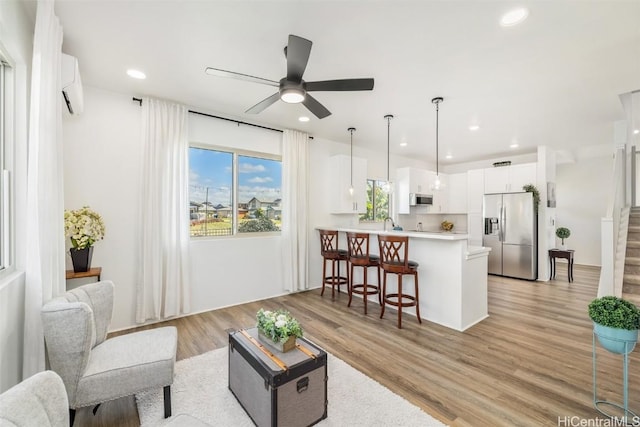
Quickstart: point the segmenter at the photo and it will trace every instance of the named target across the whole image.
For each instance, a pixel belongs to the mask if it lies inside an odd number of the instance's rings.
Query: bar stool
[[[419,305],[418,276],[418,263],[408,259],[408,247],[409,245],[407,236],[386,235],[378,235],[380,259],[380,265],[383,270],[382,307],[380,318],[383,318],[386,304],[398,307],[398,328],[401,328],[402,320],[402,308],[415,306],[418,322],[422,323],[420,316]],[[402,279],[404,275],[414,275],[414,295],[403,294]],[[387,293],[387,273],[397,274],[397,293]]]
[[[378,300],[380,305],[382,305],[380,287],[380,257],[369,253],[369,233],[347,232],[348,251],[350,268],[349,302],[347,307],[350,307],[352,300],[352,293],[363,295],[364,311],[366,316],[367,310],[368,295],[378,295]],[[378,280],[377,285],[368,284],[367,275],[369,267],[375,267],[377,271]],[[354,267],[363,267],[363,282],[360,284],[354,284]]]
[[[338,230],[319,230],[321,247],[321,254],[323,258],[322,281],[322,286],[321,297],[324,293],[325,289],[325,285],[332,285],[332,298],[335,298],[335,288],[338,287],[338,292],[340,292],[340,286],[345,285],[349,288],[349,272],[348,265],[345,265],[346,269],[346,277],[340,275],[340,261],[348,262],[348,251],[338,249]],[[326,273],[327,261],[331,262],[331,275],[327,276]]]

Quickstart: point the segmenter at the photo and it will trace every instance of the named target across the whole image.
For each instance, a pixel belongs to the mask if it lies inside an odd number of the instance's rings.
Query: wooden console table
[[[102,267],[95,267],[90,269],[86,272],[75,272],[72,270],[66,270],[66,278],[67,280],[71,279],[75,279],[93,277],[97,277],[97,281],[101,281],[101,273]]]
[[[568,274],[568,281],[571,282],[573,281],[573,260],[574,250],[569,249],[565,250],[561,249],[549,249],[549,257],[551,268],[550,280],[555,278],[555,273],[556,271],[555,266],[556,258],[562,258],[567,259],[568,263],[568,268],[567,266]]]

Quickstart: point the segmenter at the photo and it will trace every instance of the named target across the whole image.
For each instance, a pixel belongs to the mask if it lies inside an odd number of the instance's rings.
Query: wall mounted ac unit
[[[79,70],[77,58],[63,53],[61,61],[61,72],[62,92],[65,103],[70,114],[79,114],[83,112],[83,90]]]

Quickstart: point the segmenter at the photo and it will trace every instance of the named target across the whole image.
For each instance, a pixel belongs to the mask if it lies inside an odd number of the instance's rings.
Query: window
[[[386,181],[367,179],[367,213],[360,216],[360,221],[384,221],[384,219],[390,216],[389,209],[389,187]]]
[[[220,150],[192,146],[189,153],[190,171],[190,233],[192,237],[211,236],[220,236],[259,232],[278,232],[281,228],[281,191],[282,169],[281,160],[264,154]]]
[[[11,189],[10,188],[9,169],[11,165],[7,163],[8,154],[13,150],[12,140],[13,142],[11,121],[13,116],[11,94],[13,93],[11,83],[12,80],[11,69],[0,50],[0,270],[6,269],[11,263],[11,249],[10,198]]]

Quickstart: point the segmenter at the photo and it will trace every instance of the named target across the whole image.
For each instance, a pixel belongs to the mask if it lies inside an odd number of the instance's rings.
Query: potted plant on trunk
[[[571,233],[569,229],[565,227],[560,227],[556,229],[556,236],[561,239],[561,247],[562,249],[566,249],[565,243],[564,240],[570,237]]]
[[[601,345],[608,350],[615,353],[622,354],[631,352],[635,347],[638,337],[638,329],[640,329],[640,310],[632,303],[624,299],[613,296],[605,296],[594,299],[588,306],[589,315],[594,324],[594,331]]]
[[[294,348],[296,344],[296,338],[303,336],[303,331],[298,321],[287,311],[282,309],[274,311],[260,309],[257,313],[257,326],[260,340],[269,346],[281,352],[286,352]]]
[[[102,217],[86,205],[80,209],[74,210],[65,210],[64,216],[65,228],[65,236],[70,238],[71,244],[70,253],[72,260],[74,272],[85,272],[90,270],[93,248],[95,242],[104,238],[105,228]]]

